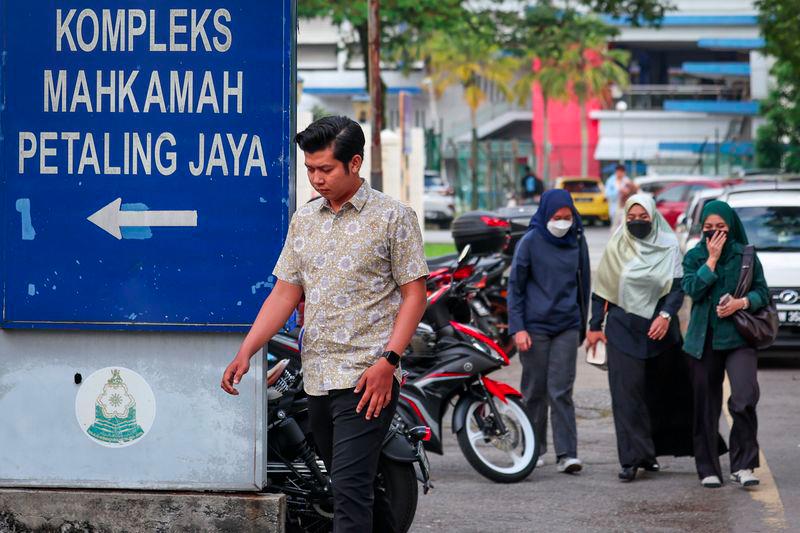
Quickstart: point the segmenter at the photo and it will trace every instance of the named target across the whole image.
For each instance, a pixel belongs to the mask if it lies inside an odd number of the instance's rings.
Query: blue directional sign
[[[243,329],[251,322],[275,281],[271,276],[289,222],[294,104],[294,13],[292,0],[227,0],[92,2],[65,0],[2,1],[2,68],[0,114],[2,230],[2,326],[8,328]]]

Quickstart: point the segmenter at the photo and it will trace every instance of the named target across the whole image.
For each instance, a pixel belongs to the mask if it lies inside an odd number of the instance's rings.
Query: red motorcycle
[[[442,454],[443,420],[448,407],[454,403],[452,426],[463,454],[479,473],[496,482],[516,482],[525,478],[534,470],[538,453],[538,440],[534,432],[533,424],[522,402],[521,393],[509,385],[490,379],[489,374],[509,364],[507,353],[491,338],[479,330],[462,322],[470,320],[471,312],[465,296],[474,289],[468,278],[443,285],[429,297],[426,313],[403,360],[403,368],[408,374],[401,390],[397,415],[407,427],[425,425],[431,428],[431,438],[423,444],[428,451]],[[463,266],[469,254],[467,246],[451,272]]]

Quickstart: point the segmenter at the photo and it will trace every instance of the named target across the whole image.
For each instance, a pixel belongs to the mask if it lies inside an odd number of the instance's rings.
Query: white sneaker
[[[720,488],[722,485],[721,481],[718,476],[712,475],[713,476],[708,476],[702,479],[701,482],[702,486],[706,488]]]
[[[538,458],[536,463],[536,467],[539,468],[539,467],[543,467],[545,463],[543,458]]]
[[[558,472],[573,474],[571,473],[576,473],[582,470],[582,463],[580,459],[576,458],[569,457],[565,457],[558,460],[557,466]]]
[[[743,469],[731,474],[731,480],[738,483],[744,487],[749,487],[759,485],[760,481],[754,474],[752,469]]]

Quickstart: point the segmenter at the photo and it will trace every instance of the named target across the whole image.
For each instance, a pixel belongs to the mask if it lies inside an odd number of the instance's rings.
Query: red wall
[[[581,167],[580,155],[581,151],[580,122],[579,107],[574,97],[568,102],[551,101],[548,106],[549,132],[549,141],[551,146],[550,169],[550,176],[551,180],[559,176],[579,176]],[[544,105],[539,85],[533,86],[532,97],[533,108],[532,135],[535,148],[537,167],[537,174],[543,177],[542,163],[544,159],[543,128],[543,118]],[[589,176],[599,176],[600,168],[599,164],[594,158],[594,153],[598,140],[598,121],[588,117],[589,135]],[[587,105],[587,113],[601,108],[599,101],[593,98]]]

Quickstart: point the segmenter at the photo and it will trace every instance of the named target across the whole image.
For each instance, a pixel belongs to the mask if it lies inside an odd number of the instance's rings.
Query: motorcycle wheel
[[[386,491],[394,516],[396,530],[402,533],[406,533],[412,525],[416,512],[418,496],[418,483],[414,466],[410,463],[402,463],[394,461],[385,457],[381,457],[378,468],[377,479],[378,490]],[[296,510],[289,505],[286,527],[287,533],[326,533],[332,531],[332,510],[331,501],[324,505],[316,504],[312,505],[313,512],[307,512],[295,516]]]
[[[508,431],[500,436],[489,434],[487,429],[492,426],[490,419],[491,409],[484,400],[476,398],[471,402],[466,410],[457,439],[462,452],[472,467],[479,473],[490,480],[501,483],[512,483],[522,481],[535,469],[538,452],[538,440],[535,435],[532,422],[518,397],[507,397],[505,402],[498,399],[493,399]]]
[[[414,465],[410,463],[401,463],[382,457],[380,461],[378,474],[379,490],[386,490],[387,494],[394,516],[396,530],[402,533],[406,533],[411,528],[416,512],[418,497],[418,483]]]

